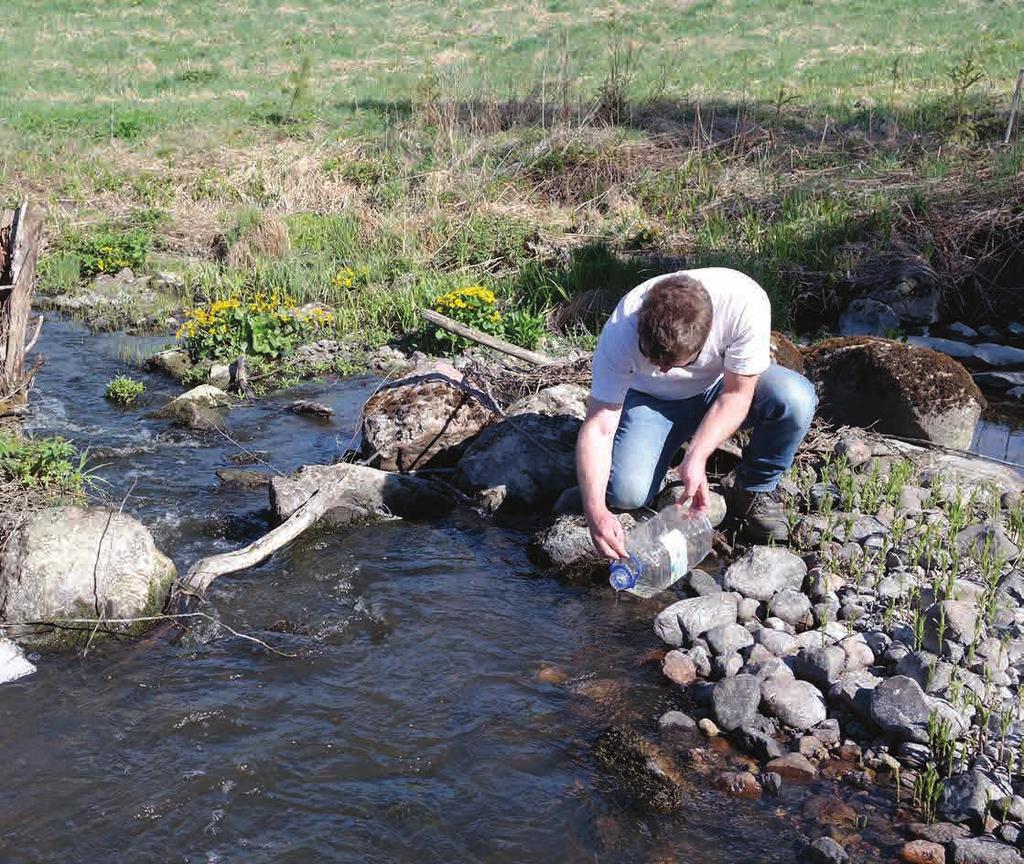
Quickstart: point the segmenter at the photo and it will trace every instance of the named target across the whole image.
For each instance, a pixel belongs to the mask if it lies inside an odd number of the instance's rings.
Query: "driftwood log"
[[[0,414],[5,414],[10,407],[24,404],[33,372],[26,372],[24,362],[26,351],[38,337],[39,320],[35,334],[27,338],[27,331],[44,217],[44,209],[24,203],[14,210],[0,211]]]
[[[520,347],[492,336],[472,327],[460,323],[437,312],[427,309],[420,309],[420,315],[424,320],[447,331],[476,342],[492,349],[525,361],[534,365],[546,365],[555,362],[552,357]]]
[[[247,569],[261,563],[294,540],[332,510],[344,511],[350,521],[387,514],[416,517],[439,513],[455,505],[456,493],[428,479],[391,473],[360,465],[346,463],[330,466],[307,466],[291,478],[274,478],[272,482],[272,500],[274,508],[285,521],[254,542],[240,549],[207,557],[198,561],[174,584],[165,607],[166,614],[179,615],[192,611],[202,599],[209,586],[217,577]]]

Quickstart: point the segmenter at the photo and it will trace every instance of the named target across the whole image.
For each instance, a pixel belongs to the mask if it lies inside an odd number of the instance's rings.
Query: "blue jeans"
[[[683,444],[692,437],[723,386],[722,379],[702,395],[680,400],[666,400],[633,390],[627,392],[613,445],[612,464],[607,496],[608,505],[620,509],[634,509],[648,505],[658,493],[672,458]],[[758,379],[750,411],[742,427],[753,429],[736,475],[739,487],[755,492],[774,490],[782,475],[791,465],[797,449],[811,423],[817,403],[814,387],[804,376],[773,363]]]

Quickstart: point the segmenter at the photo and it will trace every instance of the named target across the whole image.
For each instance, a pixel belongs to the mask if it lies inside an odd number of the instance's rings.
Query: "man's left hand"
[[[691,510],[698,513],[704,512],[708,509],[709,493],[705,461],[686,456],[679,467],[678,473],[684,489],[684,493],[679,503],[689,502]]]

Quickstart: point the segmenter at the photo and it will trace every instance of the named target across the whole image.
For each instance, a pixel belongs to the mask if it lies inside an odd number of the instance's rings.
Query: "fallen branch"
[[[240,571],[257,565],[288,544],[313,525],[329,510],[338,504],[342,497],[344,482],[340,481],[331,488],[318,490],[284,522],[252,543],[240,549],[203,558],[194,564],[182,579],[176,580],[164,609],[167,615],[187,615],[203,597],[208,586],[219,576]]]
[[[348,463],[332,466],[310,466],[291,480],[273,479],[271,492],[275,509],[285,521],[258,539],[241,549],[206,557],[198,561],[173,586],[164,610],[166,614],[183,614],[193,610],[215,578],[256,566],[293,541],[332,509],[348,507],[358,517],[389,513],[401,515],[429,515],[451,507],[455,496],[438,484]]]
[[[534,365],[546,365],[554,362],[554,358],[549,356],[528,350],[484,333],[474,328],[455,321],[437,312],[427,309],[421,309],[420,314],[423,319],[447,331],[492,349],[525,361]]]
[[[5,626],[26,626],[76,630],[86,630],[81,625],[93,626],[93,633],[103,624],[112,624],[127,625],[141,623],[173,622],[178,620],[200,618],[211,621],[237,638],[255,643],[273,653],[286,658],[296,658],[298,654],[280,651],[259,638],[237,631],[214,616],[201,612],[187,612],[174,614],[165,614],[127,618],[102,618],[98,619],[82,618],[54,619],[42,621],[33,620],[4,622]],[[115,633],[112,635],[124,635]]]

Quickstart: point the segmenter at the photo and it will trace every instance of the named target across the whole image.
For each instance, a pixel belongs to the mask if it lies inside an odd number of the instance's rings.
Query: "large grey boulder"
[[[880,729],[894,739],[922,744],[929,743],[928,726],[933,713],[941,720],[950,722],[953,737],[961,737],[965,732],[969,723],[948,703],[943,700],[927,696],[917,681],[906,676],[896,675],[884,681],[874,689],[871,695],[870,712],[871,718]]]
[[[456,485],[465,492],[478,495],[484,505],[492,511],[520,511],[550,506],[560,494],[575,483],[575,445],[581,423],[577,389],[560,385],[542,391],[510,408],[505,419],[485,429],[466,450],[459,462],[455,478]]]
[[[956,600],[946,600],[931,604],[925,611],[924,647],[934,654],[942,654],[950,644],[964,646],[971,644],[979,634],[984,625],[978,620],[978,607],[972,602]],[[942,645],[938,644],[941,633]]]
[[[775,594],[787,588],[800,590],[807,572],[806,564],[800,557],[787,549],[780,547],[755,546],[726,570],[723,583],[725,590],[734,591],[745,597],[767,603]]]
[[[157,549],[148,529],[128,514],[105,509],[72,506],[46,508],[30,515],[14,527],[0,553],[0,622],[48,621],[76,617],[115,619],[131,618],[158,611],[176,574],[174,564]],[[35,628],[11,625],[9,634],[23,640],[30,638]],[[51,635],[30,640],[39,644],[55,642]]]
[[[404,518],[429,518],[448,511],[455,505],[452,496],[445,488],[424,478],[386,472],[365,466],[342,463],[334,465],[305,465],[289,477],[274,476],[270,482],[270,505],[276,520],[281,523],[288,518],[314,494],[330,494],[340,492],[338,503],[324,515],[325,522],[337,525],[396,516]]]
[[[762,701],[761,706],[763,712],[788,726],[800,731],[807,730],[826,720],[827,712],[824,699],[820,691],[814,685],[807,682],[783,677],[765,679],[761,686]]]
[[[754,640],[749,630],[737,623],[731,623],[718,626],[710,629],[704,634],[704,638],[715,655],[719,655],[738,651],[753,644]]]
[[[819,397],[819,414],[838,425],[870,427],[879,433],[924,439],[959,450],[969,447],[985,401],[967,370],[955,360],[929,349],[890,340],[870,337],[842,337],[826,340],[812,347],[805,355],[807,376],[815,383]]]
[[[1005,530],[1000,526],[987,523],[983,523],[967,527],[958,533],[956,539],[957,544],[963,554],[979,560],[987,555],[993,558],[998,557],[1004,562],[1013,562],[1020,556],[1020,549],[1007,535]]]
[[[873,722],[871,715],[871,705],[874,690],[883,682],[882,678],[876,676],[867,670],[857,670],[843,673],[835,684],[830,688],[829,695],[830,700],[855,714],[860,720]]]
[[[937,812],[942,819],[952,822],[965,824],[977,832],[983,832],[990,805],[1008,795],[1012,795],[1012,789],[1008,782],[1000,779],[995,775],[976,770],[969,770],[950,776],[943,781]]]
[[[829,689],[839,681],[847,667],[847,656],[845,651],[840,645],[824,645],[804,649],[792,659],[792,666],[795,676],[825,689]]]
[[[157,353],[148,358],[145,365],[147,370],[161,373],[180,381],[193,365],[188,352],[180,349],[169,349]]]
[[[768,607],[769,615],[779,619],[793,627],[802,629],[813,622],[812,605],[810,599],[798,589],[786,588],[773,596],[769,602]]]
[[[448,364],[438,363],[380,389],[368,399],[363,410],[361,455],[374,467],[390,471],[409,471],[429,467],[455,464],[465,445],[497,417],[488,406],[489,398],[462,383],[461,374]]]
[[[188,403],[207,408],[219,408],[229,406],[233,401],[231,396],[219,388],[209,384],[201,384],[178,396],[169,403],[165,410],[173,411],[175,406]]]
[[[170,419],[177,425],[200,431],[213,431],[222,429],[225,423],[218,409],[228,407],[233,400],[225,391],[208,384],[203,384],[183,393],[155,412],[154,416]]]
[[[1024,858],[1015,848],[989,836],[956,838],[949,843],[949,853],[947,857],[948,864],[1022,864]]]
[[[25,656],[21,647],[11,640],[0,638],[0,684],[11,682],[27,676],[35,672],[36,668]]]
[[[737,622],[738,596],[729,591],[716,594],[682,600],[668,606],[656,616],[654,626],[655,632],[667,644],[677,647],[689,644],[712,628]]]
[[[852,301],[840,318],[838,330],[840,336],[889,336],[900,328],[900,319],[889,305],[878,300],[867,298],[860,298]]]
[[[725,731],[732,731],[749,724],[755,717],[761,698],[761,683],[757,677],[741,674],[730,678],[726,678],[716,684],[712,692],[712,706],[716,724]]]

